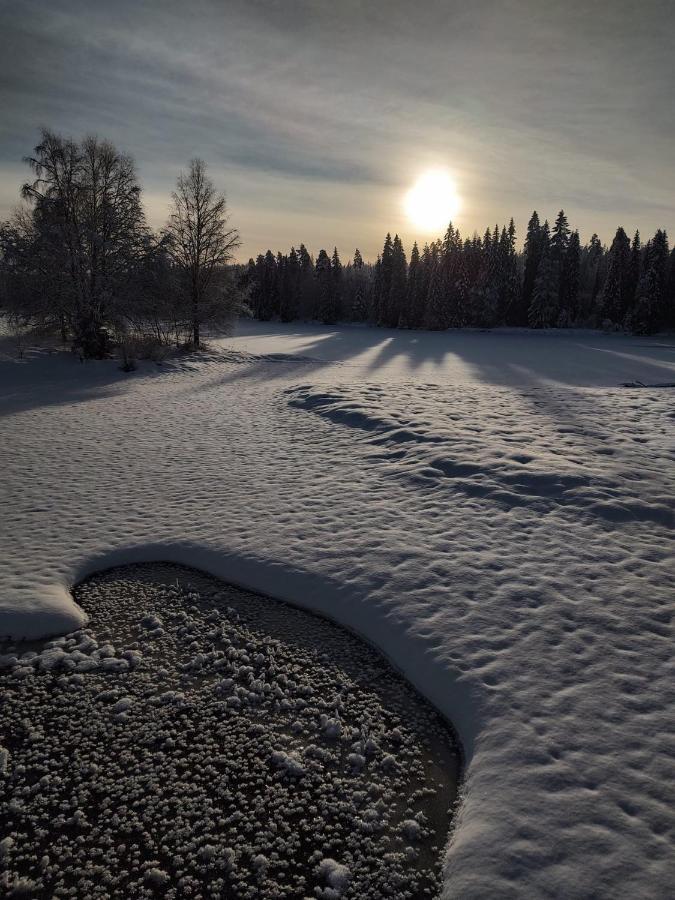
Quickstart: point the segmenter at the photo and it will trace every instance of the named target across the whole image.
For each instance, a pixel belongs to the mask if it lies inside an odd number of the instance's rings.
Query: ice
[[[453,837],[445,851],[447,897],[669,897],[675,875],[672,841],[675,829],[675,682],[673,664],[674,397],[672,388],[621,385],[667,385],[675,380],[675,347],[671,338],[634,338],[585,332],[441,333],[249,323],[188,368],[147,366],[128,378],[111,362],[81,364],[66,356],[0,360],[3,488],[8,497],[0,521],[0,632],[15,638],[71,633],[86,623],[68,588],[87,573],[116,563],[163,559],[195,565],[245,587],[272,594],[329,615],[379,646],[457,727],[465,749],[465,779]],[[97,659],[105,668],[130,665],[117,651]],[[34,665],[10,665],[18,677],[37,678]]]

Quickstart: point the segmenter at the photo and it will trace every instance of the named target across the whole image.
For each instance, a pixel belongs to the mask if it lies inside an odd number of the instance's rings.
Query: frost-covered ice
[[[441,872],[440,846],[447,840],[451,809],[455,802],[459,759],[454,737],[439,715],[372,648],[334,624],[303,611],[223,584],[209,576],[167,564],[149,564],[108,571],[77,586],[76,599],[92,615],[89,629],[70,636],[60,645],[61,655],[48,669],[34,662],[29,677],[16,678],[18,660],[0,673],[3,708],[0,737],[12,749],[0,771],[0,895],[19,896],[23,881],[30,884],[30,898],[78,896],[164,897],[321,898],[415,900],[438,895]],[[99,653],[109,639],[138,657],[135,666],[120,671],[95,667],[79,674],[69,660]],[[357,772],[348,763],[354,747],[369,755]],[[30,660],[45,658],[51,648],[36,643]],[[327,710],[342,728],[326,734]],[[160,615],[164,628],[148,629]],[[394,769],[385,763],[391,755],[399,762]]]
[[[590,334],[423,334],[353,328],[329,329],[253,324],[203,359],[123,377],[111,363],[81,365],[59,356],[2,363],[2,464],[4,492],[0,594],[3,630],[34,635],[80,628],[83,616],[67,594],[70,583],[101,566],[136,559],[166,558],[195,564],[233,581],[323,611],[375,641],[456,725],[466,748],[467,768],[457,826],[446,854],[446,893],[454,897],[668,897],[675,879],[675,670],[673,662],[673,528],[675,395],[672,388],[620,386],[625,383],[672,384],[675,379],[675,349],[672,340]]]

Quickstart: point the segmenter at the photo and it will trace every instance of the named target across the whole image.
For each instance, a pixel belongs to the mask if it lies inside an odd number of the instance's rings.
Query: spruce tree
[[[594,233],[589,242],[581,251],[579,302],[578,307],[578,319],[585,324],[589,324],[595,319],[599,293],[602,285],[602,277],[604,250],[598,235]]]
[[[393,250],[393,242],[390,233],[387,233],[383,247],[381,256],[380,283],[379,287],[380,293],[377,304],[378,316],[378,324],[387,324],[390,318],[389,301],[391,290],[391,286],[393,262],[394,251]]]
[[[653,267],[657,293],[657,311],[656,316],[657,328],[661,328],[667,317],[667,308],[666,297],[669,263],[669,250],[667,233],[662,229],[658,229],[653,238],[649,243],[645,256],[645,268]]]
[[[528,315],[530,327],[535,328],[545,328],[554,325],[559,313],[558,293],[559,291],[557,265],[553,260],[550,251],[546,250],[539,263],[532,300]]]
[[[421,278],[421,262],[419,250],[417,242],[414,242],[409,262],[405,301],[401,322],[402,327],[413,328],[418,327],[420,323],[418,304],[420,299],[419,294]]]
[[[666,286],[664,304],[664,327],[671,329],[675,329],[675,247],[671,250],[669,258],[668,275],[666,282]]]
[[[601,320],[617,324],[622,323],[631,304],[630,291],[630,242],[623,228],[619,226],[608,254],[608,264],[607,273],[601,294],[599,298],[599,310]]]
[[[524,269],[521,299],[513,324],[524,325],[528,323],[528,312],[533,296],[536,277],[543,250],[542,241],[542,228],[537,211],[535,209],[528,223],[524,249]]]
[[[342,314],[343,275],[343,270],[337,249],[335,246],[331,260],[331,308],[330,312],[332,322],[340,321]]]
[[[560,210],[551,231],[550,244],[550,253],[551,259],[562,267],[562,262],[568,247],[570,236],[570,231],[567,218],[563,210]]]
[[[573,323],[577,320],[578,310],[580,267],[580,252],[581,254],[579,232],[575,230],[570,236],[562,263],[560,284],[558,326],[564,327]]]
[[[277,261],[272,251],[268,249],[262,260],[261,287],[261,292],[259,312],[259,317],[263,322],[272,319],[278,309],[278,294]]]
[[[378,254],[373,272],[373,278],[370,307],[371,317],[372,324],[379,324],[381,320],[382,288],[382,263],[381,256]]]
[[[635,306],[633,310],[627,317],[626,324],[634,334],[651,334],[658,330],[661,301],[661,288],[658,267],[653,260],[640,280],[638,287]]]
[[[288,256],[283,258],[282,280],[280,302],[280,318],[282,322],[289,322],[294,320],[298,314],[298,299],[299,277],[300,268],[298,258],[295,249],[291,248]]]
[[[321,249],[317,257],[315,268],[318,296],[318,316],[322,323],[327,324],[334,324],[333,309],[333,286],[331,260],[325,249]]]
[[[298,308],[299,316],[303,319],[313,320],[318,318],[318,295],[313,260],[305,245],[301,243],[297,253],[299,267],[298,284]]]
[[[430,246],[428,292],[425,307],[425,328],[432,330],[445,330],[448,326],[448,320],[441,267],[441,249],[440,242],[433,242]]]
[[[640,279],[642,272],[642,266],[643,250],[639,230],[636,230],[631,247],[630,258],[629,281],[628,292],[630,297],[635,298]]]
[[[407,284],[407,263],[404,249],[400,237],[396,234],[393,241],[392,248],[391,279],[387,309],[387,317],[385,323],[390,327],[398,327],[401,323],[401,318],[405,313],[406,292]]]

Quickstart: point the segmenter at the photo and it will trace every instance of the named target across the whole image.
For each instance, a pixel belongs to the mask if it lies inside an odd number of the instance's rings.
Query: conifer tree
[[[595,317],[598,304],[598,296],[601,288],[604,251],[599,237],[594,233],[589,242],[582,250],[581,254],[578,317],[584,324],[589,324]]]
[[[387,233],[381,255],[380,282],[379,286],[380,294],[377,305],[378,317],[378,324],[387,324],[390,318],[389,302],[391,291],[391,286],[393,262],[394,251],[393,250],[393,241],[389,232]]]
[[[381,320],[381,309],[383,289],[382,286],[382,263],[381,256],[378,254],[374,268],[370,310],[371,308],[371,319],[374,324],[379,324]]]
[[[331,261],[325,249],[321,249],[317,257],[315,268],[317,282],[318,296],[318,317],[325,324],[334,324],[333,307],[333,285]]]
[[[511,325],[521,324],[519,307],[521,294],[521,285],[519,261],[516,249],[516,230],[513,218],[511,218],[506,234],[507,240],[505,247],[505,257],[503,262],[504,272],[504,296],[502,322]]]
[[[298,293],[299,271],[299,262],[295,249],[292,247],[287,257],[282,258],[282,279],[280,295],[280,318],[282,322],[289,322],[297,318],[298,312]]]
[[[415,317],[419,327],[427,327],[427,307],[433,269],[435,264],[434,255],[432,250],[432,246],[426,243],[423,248],[420,260],[419,273],[419,284],[416,303],[415,304]]]
[[[441,261],[442,287],[445,293],[445,302],[447,319],[449,327],[461,327],[467,323],[467,280],[464,264],[462,239],[459,231],[450,222],[441,249]]]
[[[301,318],[310,320],[318,318],[318,309],[316,283],[313,260],[305,245],[301,243],[297,253],[299,269],[298,278],[298,310]]]
[[[527,324],[528,318],[528,312],[533,296],[536,277],[540,260],[544,249],[542,239],[542,228],[537,211],[535,209],[528,223],[524,249],[524,270],[521,297],[517,313],[512,324],[523,325]]]
[[[661,327],[666,318],[666,289],[668,277],[669,259],[669,250],[667,233],[662,229],[658,229],[653,238],[648,244],[645,256],[645,269],[653,267],[657,294],[657,307],[656,318],[657,328]]]
[[[627,316],[626,324],[634,334],[652,334],[658,329],[661,300],[661,289],[658,268],[657,264],[652,260],[645,273],[641,278],[638,287],[635,307]]]
[[[664,327],[671,329],[675,329],[675,246],[670,252],[664,304]]]
[[[558,294],[559,288],[558,281],[557,264],[553,261],[550,251],[546,250],[539,263],[532,300],[528,316],[530,327],[535,328],[542,328],[551,327],[555,322],[559,313]]]
[[[560,210],[551,231],[550,242],[550,253],[551,259],[562,267],[562,261],[564,257],[569,243],[570,235],[570,231],[567,218],[563,210]]]
[[[420,287],[422,274],[421,271],[421,260],[418,246],[416,240],[412,247],[408,271],[408,276],[406,286],[406,292],[404,308],[401,318],[401,327],[414,328],[419,326],[421,320],[419,315],[420,311]]]
[[[392,249],[391,277],[386,323],[390,327],[397,327],[400,323],[401,317],[405,312],[407,277],[407,263],[404,249],[400,237],[396,234],[393,241]]]
[[[570,236],[562,263],[560,283],[558,325],[564,327],[576,321],[578,314],[579,280],[580,274],[580,243],[579,232],[575,230]]]
[[[616,323],[622,323],[631,305],[630,288],[630,242],[623,228],[619,227],[612,243],[608,256],[608,267],[605,281],[599,300],[600,319]]]
[[[331,309],[330,311],[333,323],[341,319],[342,309],[343,275],[343,269],[336,246],[331,259]]]
[[[448,320],[441,267],[441,248],[437,242],[433,242],[430,247],[429,262],[429,281],[425,312],[425,328],[432,330],[445,330],[448,326]]]
[[[635,297],[642,272],[642,262],[643,252],[639,230],[636,230],[631,246],[630,261],[629,288],[628,286],[629,296]]]

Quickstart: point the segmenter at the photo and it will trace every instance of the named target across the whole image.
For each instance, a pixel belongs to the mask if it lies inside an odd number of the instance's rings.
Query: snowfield
[[[123,376],[114,362],[80,364],[69,355],[33,353],[19,362],[5,343],[0,361],[1,462],[4,501],[0,529],[0,633],[33,638],[77,629],[85,621],[68,588],[88,573],[118,563],[162,559],[194,565],[233,582],[323,612],[372,640],[453,723],[467,755],[463,798],[446,856],[446,897],[658,898],[671,896],[675,873],[675,693],[673,559],[675,388],[675,352],[674,341],[589,333],[426,333],[245,323],[233,338],[215,342],[210,353]]]

